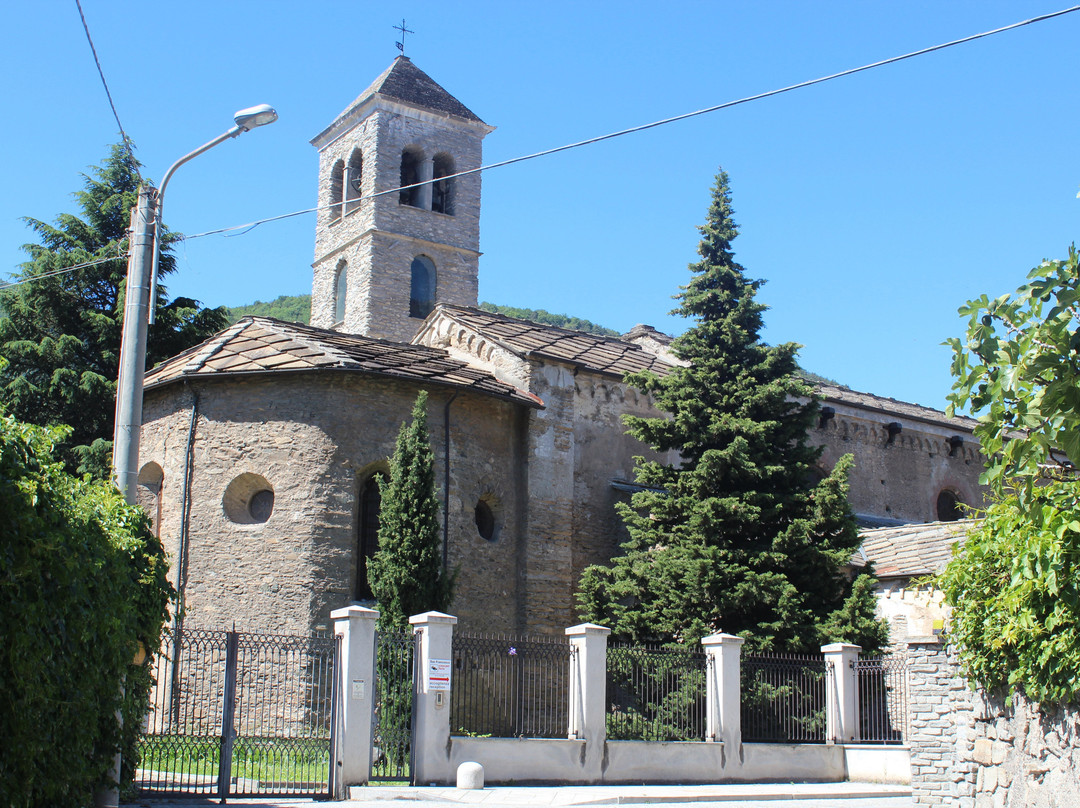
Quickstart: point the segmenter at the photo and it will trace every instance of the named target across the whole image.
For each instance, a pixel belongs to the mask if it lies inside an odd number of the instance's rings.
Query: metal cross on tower
[[[405,54],[405,38],[407,33],[416,33],[408,28],[407,29],[405,19],[403,18],[400,26],[392,26],[395,30],[399,30],[401,33],[401,41],[395,43],[403,57]]]

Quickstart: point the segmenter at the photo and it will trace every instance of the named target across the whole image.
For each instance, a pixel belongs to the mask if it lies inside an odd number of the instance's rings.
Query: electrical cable
[[[121,122],[116,108],[92,39],[80,0],[75,0],[86,36],[92,52],[97,69],[115,119],[118,125],[124,146],[132,162],[136,176],[138,176],[140,183],[144,182],[139,169],[139,165],[133,153],[132,143]]]
[[[948,48],[1070,13],[1080,11],[1080,4],[1001,27],[839,72],[690,112],[522,156],[509,159],[426,181],[389,189],[339,202],[295,211],[234,226],[215,229],[182,237],[186,240],[237,231],[233,236],[246,234],[259,225],[339,206],[345,202],[354,203],[440,181],[448,180],[542,157],[665,125],[789,92]]]
[[[100,259],[46,272],[6,283],[0,284],[0,291],[35,281],[68,273],[81,269],[125,258],[121,255]]]

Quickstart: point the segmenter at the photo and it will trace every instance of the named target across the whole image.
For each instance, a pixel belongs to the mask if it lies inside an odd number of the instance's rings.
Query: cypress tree
[[[849,455],[815,486],[813,480],[820,451],[806,442],[818,410],[811,387],[797,374],[797,344],[767,345],[759,337],[765,306],[755,299],[762,280],[748,280],[730,247],[738,231],[733,221],[728,176],[719,172],[698,250],[701,260],[690,266],[691,280],[675,298],[681,302],[675,312],[695,321],[672,345],[675,355],[689,363],[662,377],[647,372],[628,375],[626,382],[651,395],[668,417],[626,417],[629,432],[661,453],[678,452],[678,463],[638,460],[636,479],[643,488],[618,508],[630,536],[611,565],[586,568],[578,598],[583,618],[612,627],[615,636],[634,641],[693,642],[718,630],[745,637],[748,651],[817,651],[821,643],[843,639],[874,649],[885,639],[882,624],[875,620],[869,578],[852,582],[840,572],[860,543],[846,496]]]
[[[380,610],[380,629],[407,629],[409,616],[431,610],[443,611],[448,608],[452,593],[452,580],[442,568],[438,510],[432,452],[428,435],[426,414],[427,392],[421,390],[413,407],[411,423],[403,423],[397,438],[388,481],[380,479],[381,504],[379,517],[378,548],[368,567],[368,580]]]

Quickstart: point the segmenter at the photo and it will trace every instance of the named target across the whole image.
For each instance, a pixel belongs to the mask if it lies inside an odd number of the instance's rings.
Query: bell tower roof
[[[324,131],[311,140],[312,144],[319,147],[361,117],[358,112],[373,100],[380,98],[394,101],[422,110],[455,117],[467,122],[481,126],[489,131],[493,128],[484,123],[477,115],[420,69],[407,56],[398,56]]]
[[[481,119],[421,70],[406,56],[398,56],[390,66],[365,89],[351,105],[349,109],[361,104],[373,94],[380,94],[413,105],[450,114],[468,120],[483,123]]]

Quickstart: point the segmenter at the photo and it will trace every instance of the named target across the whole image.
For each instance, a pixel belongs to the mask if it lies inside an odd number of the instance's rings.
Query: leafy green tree
[[[966,337],[948,340],[954,354],[952,368],[955,379],[949,410],[968,407],[979,422],[974,431],[988,460],[983,480],[990,485],[995,499],[937,581],[953,611],[947,630],[969,678],[989,689],[1008,693],[1017,688],[1044,704],[1080,698],[1080,565],[1080,489],[1073,463],[1080,458],[1080,264],[1074,245],[1065,260],[1041,262],[1015,294],[991,299],[984,295],[959,309],[968,320]]]
[[[31,217],[25,220],[40,242],[23,246],[31,259],[20,266],[16,284],[0,291],[0,358],[0,402],[8,412],[25,421],[41,425],[70,425],[71,433],[58,450],[70,468],[107,478],[113,428],[127,261],[125,256],[131,207],[135,206],[139,182],[138,165],[127,149],[115,144],[105,162],[84,176],[84,189],[74,194],[82,215],[60,214],[54,226]],[[206,309],[187,297],[168,300],[164,286],[158,286],[157,322],[149,330],[147,356],[148,367],[207,338],[226,324],[226,309]],[[166,277],[176,269],[169,247],[178,236],[164,234],[160,273]],[[64,268],[101,260],[98,264],[66,273]]]
[[[968,407],[979,422],[974,431],[987,458],[987,469],[982,479],[999,495],[1015,491],[1023,503],[1031,494],[1034,481],[1062,470],[1069,464],[1066,457],[1080,460],[1080,261],[1074,245],[1064,261],[1044,261],[1029,273],[1028,282],[1014,293],[991,300],[984,295],[960,308],[959,313],[968,318],[966,337],[946,340],[953,350],[952,372],[956,379],[947,412]]]
[[[229,323],[234,323],[245,316],[260,316],[271,317],[288,322],[299,322],[307,325],[310,321],[311,297],[310,293],[300,295],[282,295],[269,302],[258,301],[247,305],[228,308]]]
[[[630,374],[626,382],[649,394],[670,417],[625,419],[632,434],[661,453],[676,450],[682,460],[675,464],[639,459],[635,477],[643,489],[619,509],[630,537],[610,566],[592,566],[582,576],[579,598],[583,618],[610,626],[616,635],[632,641],[691,642],[721,630],[743,636],[753,651],[816,651],[821,643],[843,639],[873,649],[885,639],[883,625],[873,617],[874,604],[865,575],[853,583],[841,572],[860,543],[846,497],[850,457],[846,457],[816,486],[810,482],[821,450],[808,446],[807,433],[817,413],[810,386],[797,375],[796,344],[767,346],[758,339],[765,307],[754,299],[762,282],[747,280],[729,245],[735,236],[727,174],[719,172],[691,278],[676,312],[694,320],[694,325],[672,344],[675,354],[690,363],[662,377],[649,373]]]
[[[126,504],[112,485],[77,478],[65,472],[52,453],[63,430],[36,427],[0,416],[0,532],[4,539],[0,556],[0,623],[4,630],[0,651],[0,733],[5,748],[0,758],[0,806],[86,806],[95,788],[105,783],[116,749],[122,746],[125,768],[121,779],[129,782],[133,774],[135,744],[147,706],[151,677],[147,668],[131,665],[139,643],[157,649],[171,594],[164,551],[140,508]],[[121,706],[125,731],[121,739],[114,715]]]
[[[619,336],[619,332],[613,330],[584,319],[562,314],[554,314],[543,309],[539,310],[507,306],[483,302],[479,305],[482,310],[515,318],[568,329],[580,331],[601,336]]]
[[[390,463],[389,480],[380,480],[381,505],[379,517],[378,548],[368,566],[368,579],[380,611],[380,629],[407,629],[409,616],[431,610],[443,611],[448,608],[452,595],[453,581],[442,567],[440,534],[433,459],[427,428],[427,392],[421,390],[414,405],[411,423],[402,425]]]

